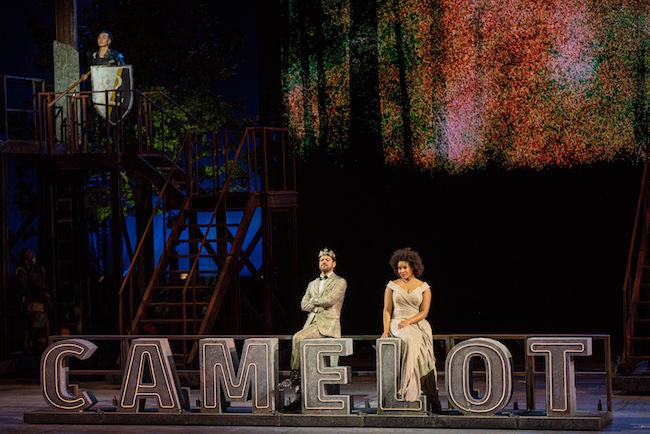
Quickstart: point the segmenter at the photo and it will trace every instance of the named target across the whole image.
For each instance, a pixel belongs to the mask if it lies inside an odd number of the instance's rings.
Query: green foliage
[[[85,192],[86,195],[85,200],[87,207],[90,227],[96,227],[101,226],[106,223],[112,214],[110,196],[110,174],[93,171],[88,174],[88,178],[93,180],[94,188],[87,188]],[[120,171],[121,193],[120,202],[123,215],[134,215],[135,197],[134,199],[133,181],[128,178],[126,172]],[[92,182],[87,182],[88,186]]]

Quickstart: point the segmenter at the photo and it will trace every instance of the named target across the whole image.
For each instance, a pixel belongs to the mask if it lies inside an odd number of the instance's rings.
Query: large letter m
[[[201,411],[223,412],[225,402],[248,400],[248,391],[252,392],[252,413],[271,413],[276,411],[278,367],[278,338],[253,338],[245,340],[242,352],[241,364],[238,357],[233,338],[206,338],[199,341],[199,351],[200,375],[202,400]],[[225,397],[220,396],[223,390]]]

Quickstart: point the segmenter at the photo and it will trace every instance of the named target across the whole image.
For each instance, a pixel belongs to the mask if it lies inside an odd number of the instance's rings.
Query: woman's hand
[[[390,336],[390,332],[388,331],[384,331],[382,335],[381,334],[381,338],[389,338]]]
[[[404,328],[405,327],[411,324],[409,322],[407,319],[402,319],[398,324],[398,329]]]

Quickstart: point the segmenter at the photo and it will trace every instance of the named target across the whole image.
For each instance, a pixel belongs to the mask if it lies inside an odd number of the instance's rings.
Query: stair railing
[[[134,92],[136,97],[137,107],[137,118],[138,152],[143,153],[158,152],[154,145],[156,138],[160,140],[162,153],[165,153],[170,142],[165,126],[165,122],[170,122],[179,129],[184,130],[190,128],[195,131],[202,130],[204,134],[211,134],[212,132],[207,126],[176,103],[169,97],[161,92],[143,92],[136,89]],[[172,101],[172,107],[180,110],[188,118],[184,119],[177,117],[173,110],[169,110],[165,103],[167,101]],[[152,97],[155,95],[161,97],[160,102],[156,102]],[[154,113],[158,113],[160,117],[159,121],[154,118]],[[172,146],[172,150],[177,151],[176,146]],[[174,145],[178,142],[170,141]],[[158,121],[160,125],[155,125]]]
[[[232,150],[229,143],[231,137],[226,133],[222,144],[216,144],[208,139],[203,141],[194,129],[187,135],[182,150],[178,151],[173,165],[176,169],[181,152],[185,155],[184,170],[188,180],[188,195],[176,219],[176,223],[168,238],[165,234],[166,243],[164,250],[144,291],[137,312],[133,313],[133,289],[129,290],[129,300],[128,325],[123,317],[120,323],[122,328],[128,333],[138,332],[139,321],[144,317],[147,301],[151,295],[159,274],[166,266],[166,252],[170,251],[181,231],[185,218],[184,211],[191,209],[192,198],[198,191],[200,182],[207,180],[200,178],[206,165],[211,165],[213,170],[211,177],[212,188],[207,188],[202,192],[217,195],[207,226],[202,233],[200,242],[192,255],[191,266],[185,278],[181,294],[183,318],[183,334],[188,332],[188,323],[193,322],[195,329],[197,324],[196,304],[192,318],[188,318],[188,303],[193,303],[188,295],[195,282],[199,280],[199,262],[201,253],[207,249],[209,234],[216,225],[215,221],[218,215],[228,215],[227,197],[229,192],[238,191],[249,194],[267,191],[269,184],[274,184],[269,180],[268,167],[272,160],[279,163],[283,173],[287,171],[288,175],[274,177],[282,180],[276,188],[287,190],[295,185],[295,163],[290,165],[286,160],[295,158],[295,149],[288,156],[286,150],[286,130],[280,128],[250,127],[245,129],[236,148]],[[129,288],[133,287],[133,275],[137,261],[141,254],[143,237],[140,241],[132,260],[120,294],[120,300],[126,299],[124,292],[127,284]],[[267,136],[275,135],[275,143],[282,147],[269,157],[267,150]],[[159,208],[158,202],[144,233],[148,233],[154,215]],[[230,252],[225,252],[227,258],[238,254],[231,245]],[[223,163],[219,164],[219,152],[223,152]],[[173,175],[171,171],[166,178],[169,183]],[[258,156],[258,147],[262,154]],[[119,308],[124,311],[124,304]],[[219,270],[223,271],[223,263]],[[206,145],[209,149],[201,148]]]
[[[153,100],[148,93],[136,89],[124,91],[69,91],[65,93],[38,92],[38,113],[39,129],[38,140],[51,156],[56,153],[76,154],[89,152],[113,154],[119,154],[125,151],[150,152],[154,151],[167,152],[169,143],[174,152],[180,140],[169,140],[166,128],[172,127],[184,131],[186,127],[204,128],[203,124],[185,110],[179,107],[186,119],[177,116],[173,111],[166,110],[164,101],[174,101],[162,93],[160,104]],[[93,95],[102,94],[104,100],[109,100],[109,95],[115,93],[119,94],[125,92],[132,93],[133,103],[133,110],[136,114],[135,126],[131,127],[132,112],[123,119],[118,119],[115,125],[110,125],[107,119],[91,122],[92,101]],[[128,128],[135,128],[137,144],[130,148],[130,144],[124,141],[132,135],[123,133]],[[90,150],[89,135],[91,131],[95,133],[95,148]],[[160,150],[155,150],[154,143],[157,138],[162,145]]]
[[[647,197],[648,163],[644,164],[630,244],[627,263],[623,285],[623,307],[624,343],[622,365],[626,371],[634,370],[634,353],[633,348],[634,326],[637,315],[636,305],[639,299],[640,287],[643,274],[643,267],[647,253],[648,222],[649,222]]]
[[[211,157],[210,165],[214,168],[218,167],[219,163],[217,140],[217,132],[200,119],[189,112],[168,95],[160,91],[148,91],[140,93],[143,103],[138,107],[140,123],[139,131],[143,132],[144,140],[140,140],[139,151],[146,153],[154,152],[149,144],[153,141],[154,117],[151,112],[153,107],[163,113],[168,114],[183,125],[192,129],[194,149],[186,148],[187,160],[192,164],[186,164],[186,172],[192,180],[192,190],[188,190],[188,194],[202,194],[207,192],[202,189],[200,178],[201,173],[200,161],[201,155],[199,148],[201,142],[208,144],[208,149],[203,153]],[[161,127],[159,135],[163,144],[162,149],[166,149],[165,144],[168,140],[165,129]],[[219,189],[218,179],[213,179],[212,186],[213,193]],[[176,114],[180,114],[184,118],[179,118]]]
[[[209,127],[206,123],[201,120],[188,111],[181,105],[168,95],[161,91],[145,91],[141,93],[148,97],[152,102],[156,96],[160,98],[161,101],[159,105],[164,108],[165,102],[171,105],[175,108],[181,111],[186,117],[188,123],[192,125],[200,128],[206,131],[211,132],[213,129]]]
[[[247,155],[251,156],[249,134],[255,129],[250,127],[245,129],[244,133],[236,149],[231,164],[227,157],[225,161],[226,169],[226,177],[221,188],[214,206],[208,223],[189,271],[182,291],[183,330],[184,335],[187,333],[187,294],[190,282],[194,282],[201,253],[206,246],[209,233],[214,226],[216,217],[221,210],[223,214],[227,215],[227,205],[226,196],[230,186],[235,176],[235,171],[230,169],[238,160],[244,145],[246,145]],[[247,178],[250,179],[250,169],[255,167],[247,163]],[[249,193],[253,193],[257,190],[249,183]],[[233,255],[233,245],[227,255]],[[219,270],[220,273],[224,270]]]
[[[198,188],[192,188],[192,185],[198,185],[200,181],[199,174],[201,168],[199,164],[200,144],[195,130],[188,130],[182,149],[180,149],[172,166],[174,170],[170,171],[167,180],[172,179],[173,175],[178,169],[178,159],[182,153],[185,157],[184,169],[188,184],[187,194],[184,204],[177,217],[176,222],[169,236],[164,233],[165,246],[152,275],[147,284],[135,314],[130,310],[127,333],[137,333],[139,321],[144,317],[147,302],[151,296],[153,289],[157,282],[159,274],[167,264],[167,252],[171,251],[173,246],[181,232],[181,227],[185,219],[184,211],[191,208],[192,197]],[[213,225],[216,214],[222,208],[226,213],[226,198],[225,194],[232,181],[232,173],[228,168],[234,164],[228,164],[227,134],[223,148],[227,176],[220,192],[208,227],[203,232],[203,238],[195,258],[195,265],[185,278],[184,288],[182,294],[183,300],[186,300],[187,289],[195,277],[196,265],[201,253],[207,242],[207,238]],[[233,158],[233,162],[238,160],[246,136],[246,132]],[[133,265],[141,252],[140,244],[145,240],[143,235],[134,254]],[[148,234],[149,226],[158,209],[155,207],[144,234]],[[186,305],[183,305],[184,318],[183,325],[185,331],[187,326]],[[133,276],[128,275],[129,281],[133,281]],[[208,143],[211,148],[219,147]],[[134,267],[132,264],[129,269],[131,273]],[[125,326],[124,321],[120,323]]]
[[[43,79],[8,75],[1,75],[2,87],[2,110],[3,125],[2,134],[4,142],[13,139],[38,141],[41,134],[39,130],[38,92],[45,92],[45,82]],[[27,84],[31,87],[31,109],[23,105],[17,106],[13,106],[14,99],[9,95],[12,82]],[[22,114],[24,120],[28,120],[30,114],[32,118],[33,130],[31,135],[27,136],[25,128],[21,128],[21,123],[19,122],[15,131],[11,128],[10,113],[15,114]]]
[[[147,235],[153,226],[154,217],[160,209],[167,190],[174,176],[179,169],[178,163],[190,145],[190,140],[191,134],[190,130],[186,130],[184,138],[177,150],[172,166],[158,195],[156,203],[143,231],[143,235],[139,241],[126,274],[124,278],[118,294],[119,300],[119,321],[120,333],[124,333],[129,331],[134,318],[133,308],[135,303],[133,282],[134,278],[134,271],[142,253]],[[128,317],[124,318],[125,308],[124,310],[125,294],[128,287],[128,296],[127,300],[129,311]],[[187,196],[182,209],[187,208]],[[147,294],[145,290],[143,297]],[[178,216],[182,215],[181,211]]]

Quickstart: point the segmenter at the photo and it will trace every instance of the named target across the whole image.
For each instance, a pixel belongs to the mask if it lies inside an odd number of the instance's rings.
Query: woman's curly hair
[[[419,254],[415,251],[407,247],[394,251],[390,259],[389,263],[393,271],[397,273],[399,261],[403,261],[408,262],[412,269],[416,277],[420,277],[424,270],[424,266],[421,258]]]

